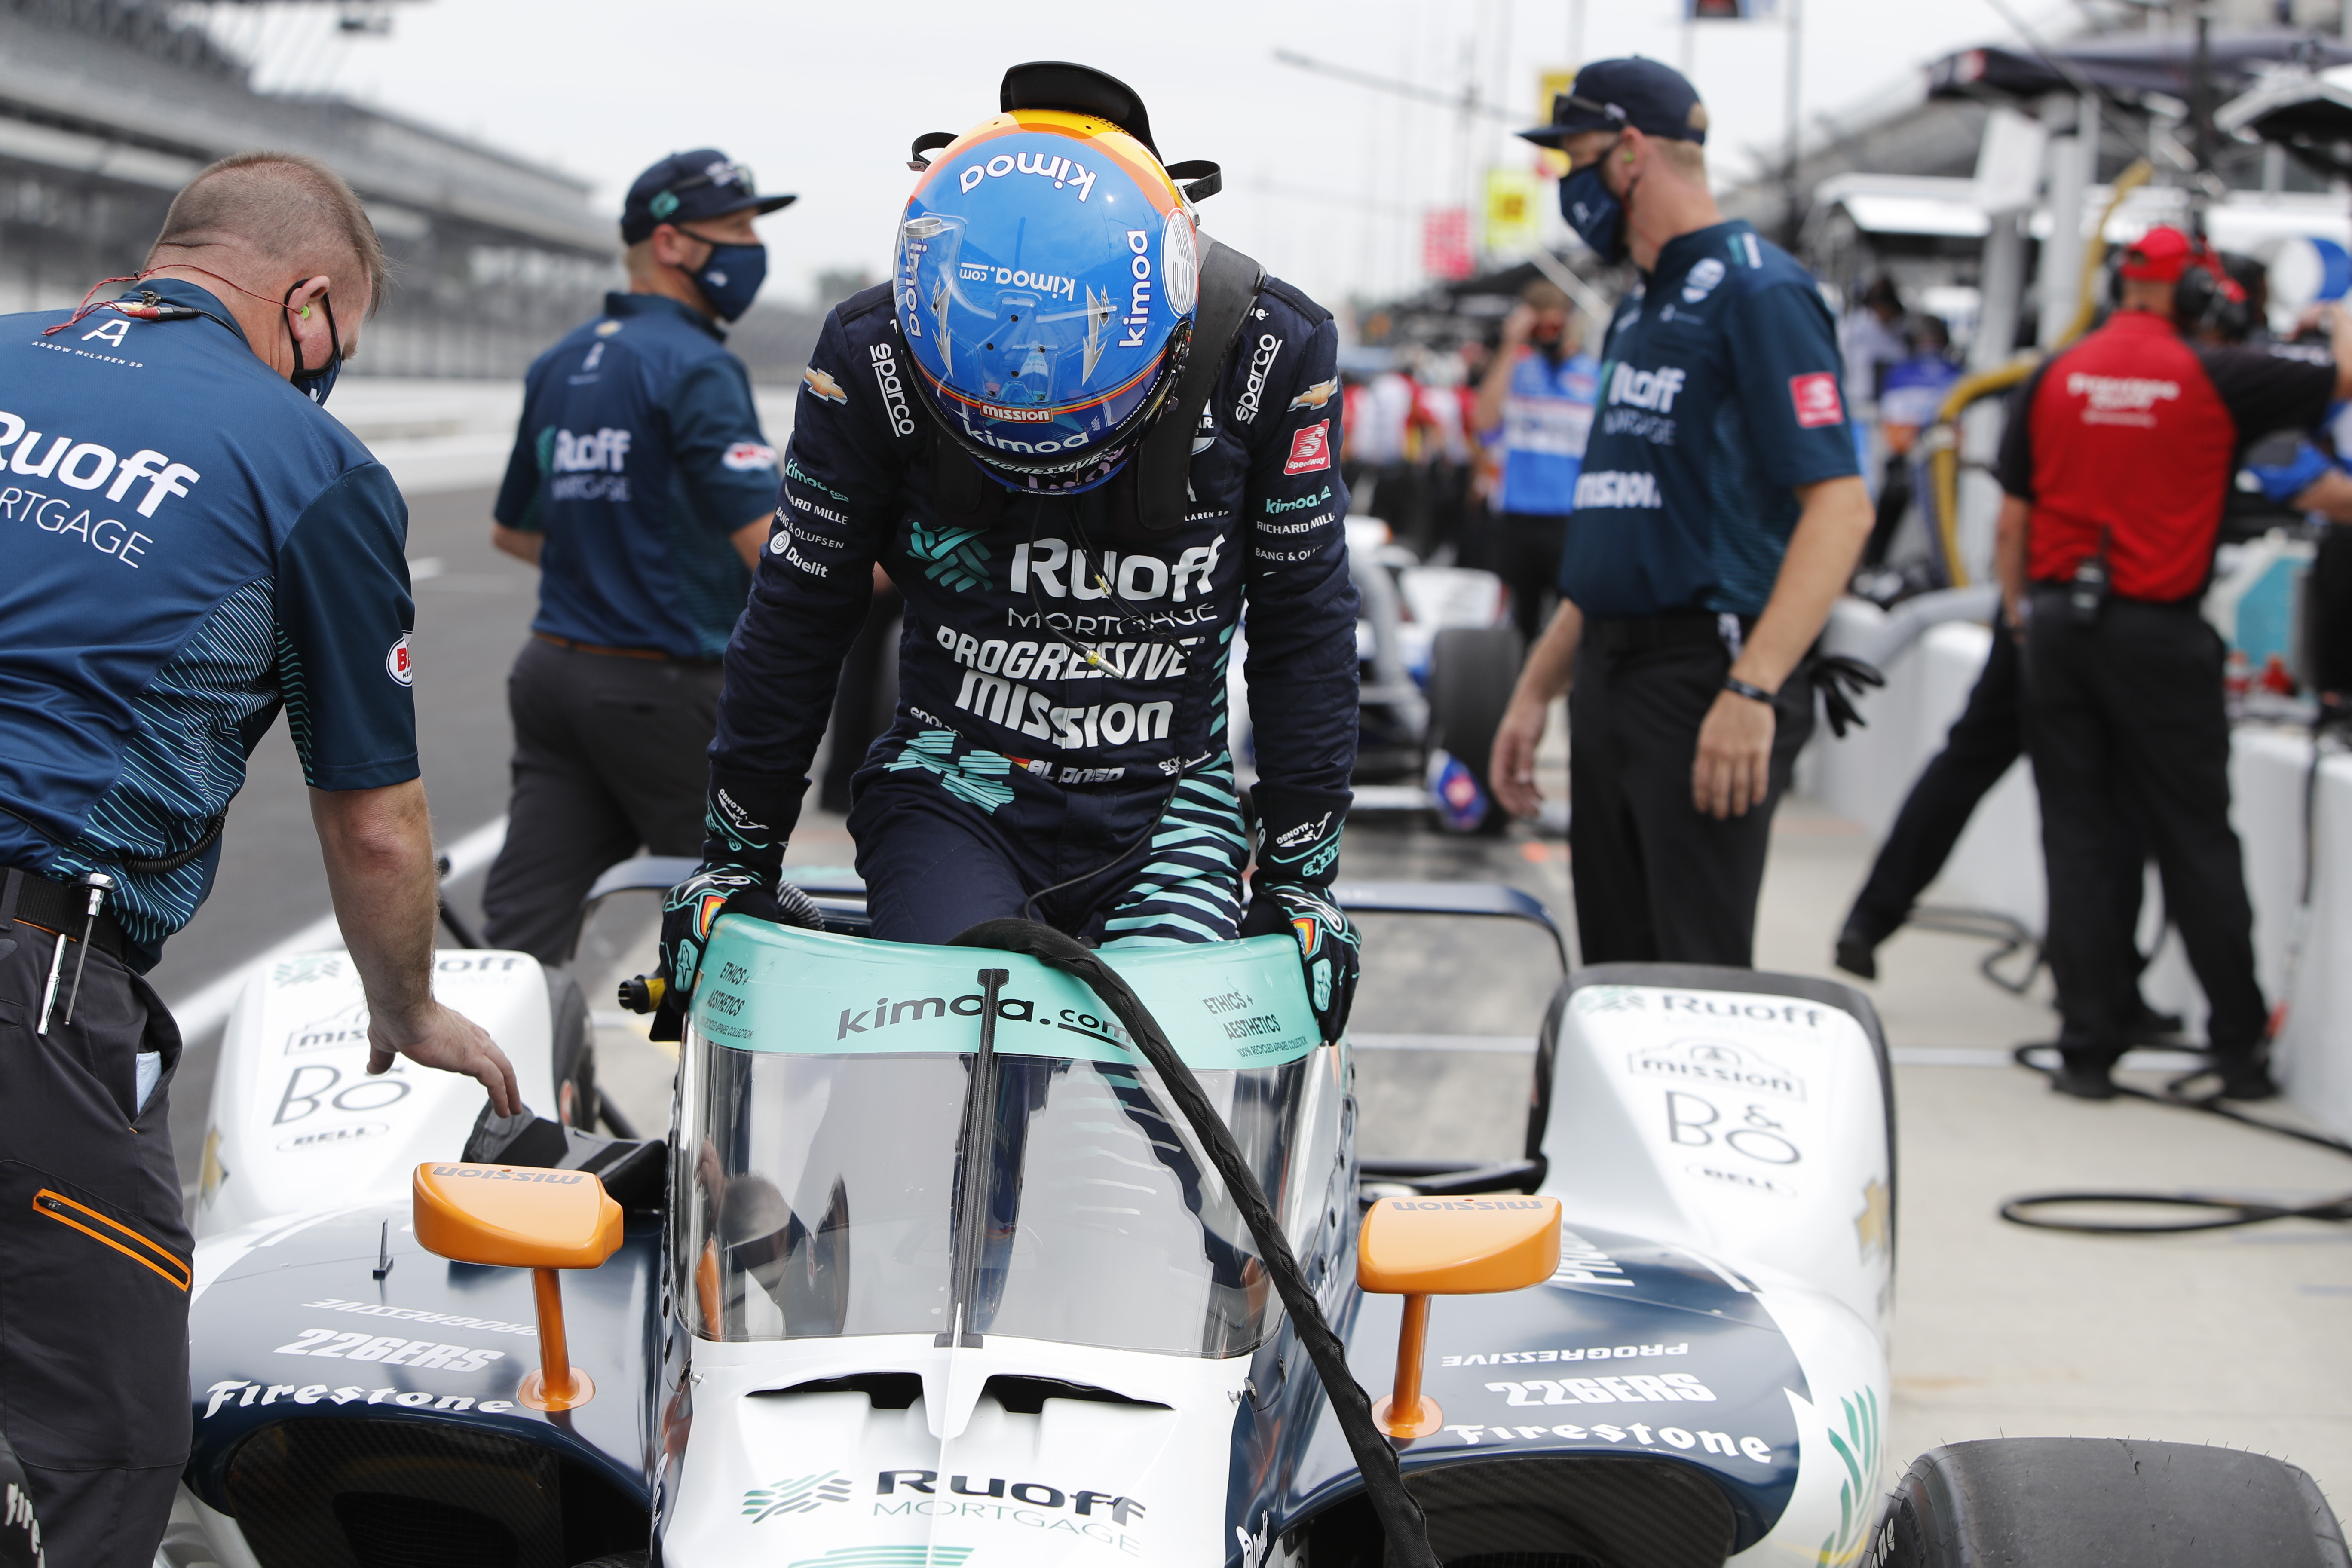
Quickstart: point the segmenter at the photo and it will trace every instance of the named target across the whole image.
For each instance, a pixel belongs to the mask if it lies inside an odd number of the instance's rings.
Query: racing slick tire
[[[1507,831],[1511,817],[1498,804],[1489,773],[1492,749],[1523,661],[1524,650],[1517,628],[1507,626],[1449,627],[1439,631],[1433,642],[1427,691],[1429,705],[1428,750],[1447,752],[1468,768],[1490,805],[1476,832],[1493,837]]]
[[[552,1118],[563,1125],[588,1132],[595,1131],[599,1105],[590,1010],[580,984],[568,971],[546,971],[550,1014],[551,1062],[558,1100]]]
[[[1914,1461],[1889,1499],[1866,1561],[1870,1568],[2221,1568],[2261,1563],[2267,1568],[2344,1568],[2348,1560],[2342,1529],[2323,1494],[2305,1470],[2264,1455],[2192,1444],[2105,1438],[2021,1438],[1969,1441],[1934,1448]]]

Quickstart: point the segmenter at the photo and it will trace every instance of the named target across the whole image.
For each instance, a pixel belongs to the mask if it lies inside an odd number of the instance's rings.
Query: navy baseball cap
[[[1682,74],[1660,62],[1639,57],[1597,61],[1580,68],[1567,92],[1554,96],[1551,124],[1518,132],[1523,139],[1556,149],[1569,137],[1590,131],[1621,131],[1631,125],[1649,135],[1704,144],[1707,129],[1707,112],[1691,83]]]
[[[722,216],[747,210],[765,215],[795,202],[796,195],[758,196],[751,171],[713,148],[670,154],[646,170],[633,184],[625,201],[620,228],[625,244],[633,245],[646,239],[660,223],[688,223]]]

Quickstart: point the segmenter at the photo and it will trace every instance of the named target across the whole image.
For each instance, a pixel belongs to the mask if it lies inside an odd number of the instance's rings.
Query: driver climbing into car
[[[665,904],[661,1034],[674,1028],[716,918],[727,910],[777,921],[806,902],[782,881],[782,863],[843,662],[864,618],[877,561],[907,596],[897,714],[856,775],[849,824],[877,939],[941,944],[989,918],[1028,915],[1091,942],[1203,942],[1278,931],[1295,934],[1324,1038],[1339,1037],[1356,979],[1357,938],[1331,897],[1358,731],[1357,595],[1348,573],[1334,323],[1305,295],[1196,235],[1192,201],[1213,191],[1213,165],[1163,166],[1133,90],[1090,68],[1045,61],[1007,71],[999,115],[962,134],[920,138],[891,279],[833,310],[803,378],[773,529],[726,657],[702,866]],[[1228,664],[1247,609],[1246,672],[1256,725],[1256,868],[1244,910],[1245,839],[1227,733]]]

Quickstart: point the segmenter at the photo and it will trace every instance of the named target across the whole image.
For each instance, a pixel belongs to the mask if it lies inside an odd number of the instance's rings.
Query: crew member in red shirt
[[[2174,312],[2185,272],[2205,270],[2192,285],[2222,287],[2220,261],[2178,229],[2159,226],[2127,250],[2120,268],[2121,304],[2105,326],[2043,364],[2015,402],[1998,462],[2003,500],[1996,559],[2007,610],[2024,644],[2028,734],[2041,805],[2048,889],[2046,949],[2059,993],[2063,1092],[2105,1100],[2137,998],[2137,953],[2111,883],[2119,871],[2101,847],[2125,775],[2141,801],[2169,913],[2209,1003],[2208,1046],[2223,1098],[2257,1100],[2276,1093],[2266,1065],[2265,1007],[2256,977],[2240,846],[2230,823],[2229,732],[2221,683],[2222,643],[2199,613],[2228,490],[2247,446],[2276,430],[2320,426],[2331,399],[2352,397],[2352,319],[2333,315],[2333,365],[2256,350],[2198,345],[2183,336]]]

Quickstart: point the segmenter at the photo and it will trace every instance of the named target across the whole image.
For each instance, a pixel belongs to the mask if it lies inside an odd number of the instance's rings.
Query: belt
[[[1711,611],[1674,611],[1653,616],[1587,620],[1583,631],[1583,641],[1592,647],[1607,652],[1628,651],[1722,643],[1718,614]],[[1753,617],[1738,616],[1743,635],[1753,627]]]
[[[0,914],[50,934],[63,933],[69,941],[79,941],[87,917],[89,890],[78,884],[57,880],[37,873],[9,868],[0,882]],[[91,930],[91,946],[120,960],[128,951],[128,942],[111,914],[101,911]]]
[[[621,647],[594,645],[534,629],[531,634],[537,639],[567,650],[603,657],[611,657],[711,668],[717,668],[722,661],[715,659],[682,658],[659,649]]]

